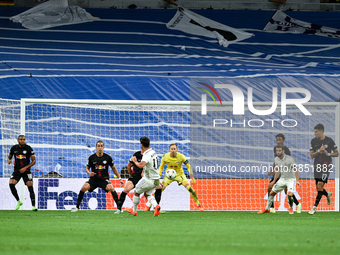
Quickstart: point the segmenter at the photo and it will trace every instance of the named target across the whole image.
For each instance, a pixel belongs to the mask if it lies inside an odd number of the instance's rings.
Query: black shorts
[[[319,169],[315,168],[314,169],[314,177],[316,186],[319,181],[322,182],[327,183],[328,181],[328,180],[330,173],[331,169],[328,167],[326,168]]]
[[[14,179],[19,182],[22,177],[25,184],[29,181],[33,181],[33,179],[32,175],[30,171],[25,171],[24,173],[20,173],[20,171],[14,171],[11,176],[10,179]]]
[[[317,186],[318,182],[320,182],[327,183],[328,181],[328,175],[326,179],[325,177],[323,178],[315,178],[315,183]]]
[[[110,184],[112,183],[108,180],[110,179],[101,179],[95,180],[97,179],[91,179],[90,177],[89,181],[86,182],[90,184],[90,187],[89,192],[91,192],[95,190],[95,189],[99,187],[103,189],[106,193],[107,192],[106,187],[109,183]]]
[[[142,177],[143,176],[130,176],[128,179],[128,181],[131,181],[133,183],[134,187],[135,187],[138,182]]]

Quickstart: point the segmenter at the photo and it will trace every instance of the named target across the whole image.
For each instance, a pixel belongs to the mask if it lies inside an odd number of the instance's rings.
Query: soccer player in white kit
[[[141,146],[142,150],[141,151],[143,155],[141,162],[137,161],[136,157],[133,157],[132,160],[138,168],[143,168],[144,175],[140,181],[136,184],[135,191],[133,198],[133,208],[127,207],[126,211],[137,217],[137,208],[140,201],[140,196],[143,192],[144,195],[148,200],[155,208],[154,212],[154,216],[158,216],[160,212],[160,207],[157,203],[154,196],[152,195],[155,191],[155,189],[160,183],[160,177],[158,171],[158,157],[156,152],[150,148],[150,139],[147,137],[140,137]]]
[[[281,145],[277,145],[275,148],[277,156],[274,161],[275,167],[274,172],[275,170],[274,184],[281,172],[281,177],[279,181],[273,186],[272,190],[269,195],[266,208],[258,212],[258,214],[269,213],[270,206],[272,203],[276,194],[287,188],[287,194],[289,206],[289,214],[294,214],[293,209],[293,202],[294,204],[293,196],[295,189],[295,185],[301,186],[299,182],[299,172],[296,166],[294,159],[290,156],[284,154],[284,147]]]

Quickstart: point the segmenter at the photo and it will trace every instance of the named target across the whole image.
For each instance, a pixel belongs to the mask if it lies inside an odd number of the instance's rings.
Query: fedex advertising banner
[[[36,207],[40,210],[70,210],[76,206],[78,193],[83,185],[88,179],[80,178],[36,178],[34,181],[34,189],[36,197]],[[166,190],[163,192],[161,204],[162,209],[170,211],[171,210],[190,210],[190,194],[185,188],[174,183],[168,186]],[[81,204],[80,209],[87,210],[116,210],[117,208],[110,193],[106,193],[102,189],[98,188],[92,192],[86,192]],[[0,210],[13,210],[17,203],[11,192],[8,184],[10,179],[1,177],[0,182],[1,191],[0,194]],[[19,196],[24,203],[20,209],[31,210],[32,206],[28,190],[21,180],[16,186]],[[132,198],[134,190],[132,190],[126,198],[123,208],[128,207],[132,207]],[[119,197],[123,189],[119,184],[119,180],[111,180]],[[146,200],[143,196],[139,205],[138,209],[142,211],[145,207]]]

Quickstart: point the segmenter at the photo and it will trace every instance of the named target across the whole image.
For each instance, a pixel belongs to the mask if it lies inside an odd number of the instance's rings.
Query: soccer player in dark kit
[[[26,144],[26,137],[23,135],[19,135],[18,140],[18,144],[13,146],[10,151],[8,158],[8,164],[12,164],[12,158],[14,155],[14,171],[10,178],[9,186],[13,195],[17,201],[17,205],[15,209],[17,210],[24,204],[20,200],[16,190],[15,186],[19,181],[22,177],[29,191],[32,205],[32,210],[35,211],[39,210],[35,206],[35,194],[33,188],[33,180],[32,175],[30,170],[33,165],[35,165],[36,161],[34,150],[30,146]]]
[[[128,164],[127,169],[130,176],[125,184],[124,189],[121,194],[117,206],[117,210],[114,214],[118,214],[122,213],[122,207],[124,203],[127,194],[135,187],[138,182],[142,177],[143,168],[138,168],[132,160],[133,157],[136,157],[137,161],[137,162],[141,162],[142,156],[143,156],[141,152],[142,151],[136,151],[138,152],[134,153]]]
[[[328,192],[324,189],[324,185],[328,182],[328,178],[330,173],[334,167],[332,163],[332,157],[338,157],[339,153],[337,147],[335,143],[331,138],[324,135],[324,126],[321,124],[317,124],[314,128],[314,132],[315,138],[311,139],[310,156],[312,158],[314,158],[314,175],[316,186],[317,191],[317,195],[314,206],[308,213],[312,215],[316,212],[319,203],[323,195],[327,197],[327,202],[329,206],[331,203],[331,197],[332,193]]]
[[[107,192],[111,192],[114,201],[118,204],[118,196],[111,183],[109,179],[109,174],[108,170],[110,166],[114,173],[119,179],[122,187],[124,183],[121,179],[120,175],[113,162],[111,156],[103,152],[104,148],[104,142],[99,140],[96,144],[96,148],[97,152],[89,157],[88,162],[86,167],[86,171],[90,176],[89,181],[86,182],[81,189],[78,195],[76,208],[72,208],[71,212],[75,212],[79,211],[79,208],[85,192],[88,191],[92,192],[94,190],[99,187],[103,189],[103,190]]]

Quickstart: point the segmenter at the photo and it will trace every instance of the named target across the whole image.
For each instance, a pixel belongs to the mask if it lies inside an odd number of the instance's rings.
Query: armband
[[[319,148],[317,151],[319,153],[321,153]]]
[[[119,180],[121,180],[121,177],[119,177]]]
[[[331,155],[331,153],[329,153],[326,155],[330,157]]]

